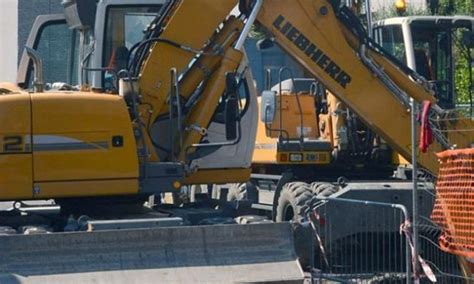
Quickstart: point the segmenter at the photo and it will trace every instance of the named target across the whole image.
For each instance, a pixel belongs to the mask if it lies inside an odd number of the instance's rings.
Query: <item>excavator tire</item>
[[[292,220],[298,222],[302,221],[305,217],[304,206],[312,199],[313,195],[310,185],[306,183],[302,182],[291,182],[284,185],[280,193],[276,210],[276,214],[275,221],[280,222],[290,221]]]
[[[336,185],[330,183],[322,182],[313,182],[311,185],[311,189],[313,193],[314,194],[321,197],[328,197],[336,193],[340,190],[340,187]]]
[[[257,191],[256,186],[249,182],[245,183],[235,183],[230,185],[227,197],[227,201],[230,202],[238,202],[242,201],[255,202],[257,201]]]

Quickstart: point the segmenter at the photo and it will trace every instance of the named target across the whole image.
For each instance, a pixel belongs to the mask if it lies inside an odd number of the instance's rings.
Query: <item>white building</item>
[[[2,0],[2,6],[0,9],[0,76],[0,82],[15,82],[17,69],[18,55],[18,0]]]
[[[0,0],[0,82],[16,82],[17,67],[19,56],[22,52],[33,23],[38,15],[45,14],[53,14],[62,13],[62,7],[60,4],[62,0]]]

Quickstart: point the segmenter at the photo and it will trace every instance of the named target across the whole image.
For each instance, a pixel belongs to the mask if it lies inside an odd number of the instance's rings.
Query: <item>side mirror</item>
[[[474,31],[465,31],[464,33],[463,31],[462,40],[463,44],[468,48],[474,48]]]
[[[274,120],[276,111],[276,94],[278,94],[274,91],[270,91],[266,90],[268,91],[263,91],[261,98],[261,103],[260,118],[263,123],[268,124],[272,124]]]
[[[267,38],[257,41],[256,45],[258,50],[263,50],[271,48],[274,46],[274,42],[270,39]]]
[[[225,106],[225,117],[226,139],[229,141],[236,140],[238,137],[239,103],[236,79],[234,73],[226,73],[226,89],[225,93],[226,97]]]

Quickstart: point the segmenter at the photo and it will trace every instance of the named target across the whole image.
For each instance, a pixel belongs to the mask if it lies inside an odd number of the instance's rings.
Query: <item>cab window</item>
[[[400,62],[407,63],[406,58],[405,47],[402,28],[401,25],[386,25],[388,26],[383,26],[376,28],[374,32],[376,40],[385,50],[397,58]]]
[[[145,28],[155,19],[159,12],[162,5],[155,5],[151,6],[128,6],[110,7],[107,12],[107,17],[105,31],[104,53],[102,66],[112,69],[115,73],[127,67],[127,59],[131,48],[143,39]],[[108,89],[112,88],[112,72],[106,72],[104,79],[104,87]]]
[[[453,72],[451,62],[452,60],[451,31],[445,28],[438,28],[438,26],[429,26],[415,23],[411,25],[415,59],[417,72],[428,80],[432,81],[435,86],[436,93],[441,105],[448,107],[453,107],[452,102],[453,102],[452,85],[453,80],[452,76]]]
[[[36,39],[33,47],[39,54],[43,62],[44,83],[51,84],[57,82],[62,82],[71,85],[78,85],[78,68],[79,36],[77,32],[69,28],[65,21],[53,21],[44,25],[40,30]],[[26,88],[31,88],[33,84],[33,66],[30,62],[28,69],[25,83],[27,84]]]

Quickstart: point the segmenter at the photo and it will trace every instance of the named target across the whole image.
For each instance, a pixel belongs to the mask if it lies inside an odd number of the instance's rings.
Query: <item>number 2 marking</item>
[[[5,136],[3,140],[3,151],[6,152],[23,152],[23,140],[22,136]]]

